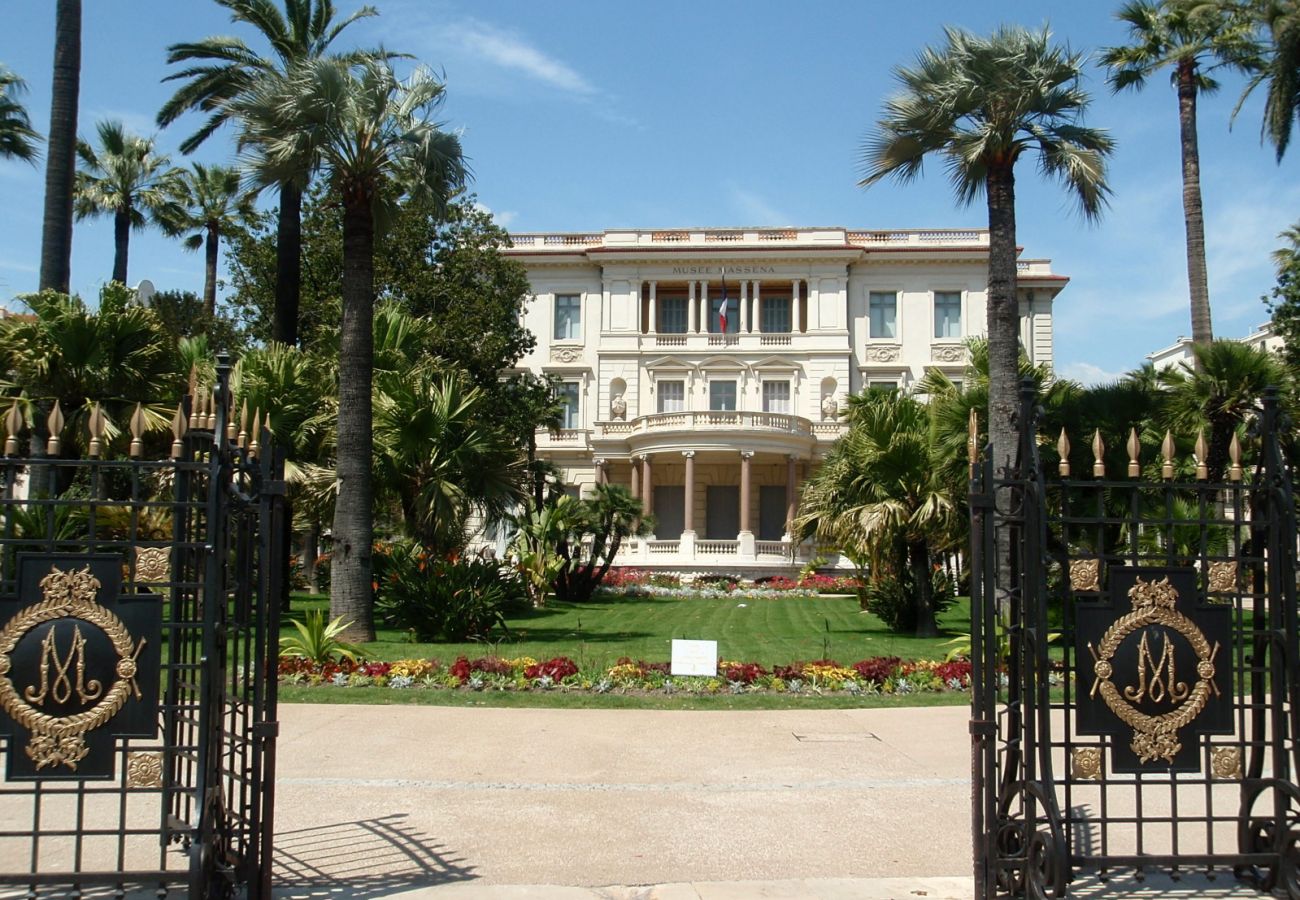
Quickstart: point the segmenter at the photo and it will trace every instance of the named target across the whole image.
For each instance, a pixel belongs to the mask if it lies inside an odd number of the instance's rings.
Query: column
[[[754,452],[746,450],[740,451],[741,459],[740,486],[740,531],[738,535],[738,553],[740,558],[753,560],[756,555],[756,549],[755,538],[750,528],[750,506],[751,462]]]
[[[747,333],[749,330],[749,319],[748,315],[749,299],[749,291],[750,281],[741,281],[741,295],[738,303],[740,315],[740,320],[738,330],[739,333]]]
[[[640,490],[639,481],[640,469],[634,457],[631,461],[630,491],[633,498],[640,499]]]
[[[699,281],[700,311],[700,320],[702,324],[701,331],[707,333],[710,329],[709,317],[710,313],[708,298],[708,281]]]
[[[653,513],[653,496],[652,473],[651,458],[650,454],[646,454],[641,457],[642,463],[642,488],[643,506],[645,511],[648,515]]]
[[[594,460],[596,472],[596,481],[597,485],[608,484],[608,479],[606,467],[607,465],[607,460],[603,458],[597,458]]]
[[[802,303],[800,296],[800,291],[801,279],[792,279],[792,315],[794,319],[792,323],[792,333],[802,333],[803,329],[802,325],[803,321],[803,317],[801,309]]]
[[[793,454],[788,456],[787,463],[787,514],[784,540],[793,541],[793,521],[797,512],[797,458]]]
[[[695,497],[694,466],[695,451],[682,451],[685,462],[684,495],[684,531],[694,534],[694,501]]]
[[[753,281],[752,309],[751,314],[752,331],[757,332],[761,332],[761,323],[760,319],[761,305],[761,281]]]
[[[651,280],[648,309],[648,315],[649,321],[647,329],[647,333],[653,334],[657,332],[656,305],[656,294],[657,282]]]
[[[699,320],[697,314],[696,281],[692,281],[688,283],[688,331],[693,334],[698,333],[698,326]]]

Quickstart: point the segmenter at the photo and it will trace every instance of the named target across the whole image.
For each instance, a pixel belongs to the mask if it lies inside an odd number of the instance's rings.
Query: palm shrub
[[[443,559],[431,557],[427,550],[416,542],[403,541],[384,546],[375,554],[376,614],[387,624],[407,632],[416,640],[429,642],[443,639],[454,641],[487,637],[495,627],[505,627],[504,611],[527,604],[526,590],[521,578],[493,561],[473,559]]]
[[[327,622],[323,610],[312,610],[307,612],[304,620],[290,620],[297,633],[280,637],[280,655],[287,657],[303,658],[319,665],[335,661],[341,657],[355,662],[363,652],[362,648],[341,639],[350,624],[338,617]]]

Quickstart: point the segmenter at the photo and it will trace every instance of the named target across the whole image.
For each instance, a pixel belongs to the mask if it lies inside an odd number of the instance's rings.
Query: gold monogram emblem
[[[1212,694],[1218,696],[1214,660],[1221,646],[1216,642],[1212,647],[1198,626],[1176,609],[1178,594],[1167,577],[1158,582],[1147,582],[1139,577],[1129,592],[1133,605],[1132,611],[1114,622],[1097,645],[1088,644],[1094,663],[1095,679],[1090,692],[1090,698],[1100,693],[1111,712],[1135,730],[1130,747],[1142,763],[1162,758],[1171,764],[1182,746],[1177,732],[1200,715]],[[1158,656],[1153,652],[1150,632],[1144,631],[1139,644],[1134,684],[1118,689],[1111,680],[1115,675],[1113,658],[1122,641],[1131,634],[1152,625],[1165,628],[1157,635],[1160,645]],[[1178,680],[1172,641],[1178,634],[1188,641],[1197,657],[1196,673],[1199,680],[1192,686]],[[1148,715],[1133,705],[1144,700],[1153,705],[1168,704],[1172,710],[1160,715]]]
[[[95,602],[100,585],[88,566],[78,571],[64,571],[54,567],[40,582],[44,600],[21,611],[0,632],[0,707],[32,735],[25,750],[38,769],[61,764],[75,772],[78,764],[89,752],[83,735],[111,721],[131,696],[141,697],[135,678],[138,658],[146,640],[135,641],[122,621],[113,612]],[[37,683],[19,693],[10,677],[13,663],[11,656],[21,638],[40,624],[70,618],[98,627],[108,637],[118,657],[115,669],[117,679],[106,691],[99,681],[85,679],[86,643],[79,624],[73,623],[70,640],[61,652],[59,624],[51,627],[42,643]],[[60,705],[71,699],[74,693],[84,703],[98,701],[94,707],[71,715],[57,716],[42,711],[48,700]]]

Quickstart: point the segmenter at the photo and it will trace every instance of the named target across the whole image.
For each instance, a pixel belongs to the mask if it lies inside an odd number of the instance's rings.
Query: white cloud
[[[743,224],[750,225],[775,226],[789,224],[791,219],[772,205],[767,199],[755,192],[732,183],[729,187],[733,206],[739,211]]]
[[[1079,382],[1086,386],[1092,386],[1114,382],[1123,376],[1123,372],[1110,372],[1090,363],[1084,362],[1072,362],[1060,367],[1057,373],[1060,377]]]
[[[476,201],[474,207],[492,217],[495,224],[503,228],[506,228],[519,217],[517,212],[508,210],[499,212],[495,211],[482,202]]]
[[[447,26],[444,31],[445,37],[471,54],[501,67],[518,71],[539,82],[562,91],[585,97],[596,96],[598,89],[565,62],[550,56],[534,46],[522,37],[476,19],[466,19]]]

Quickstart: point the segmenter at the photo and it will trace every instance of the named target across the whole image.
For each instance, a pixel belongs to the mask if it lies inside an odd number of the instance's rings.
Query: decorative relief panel
[[[570,364],[580,362],[583,356],[583,348],[572,346],[551,346],[550,360],[554,363]]]
[[[899,345],[872,345],[867,348],[867,360],[871,362],[897,362],[901,354],[901,349]]]
[[[966,351],[964,346],[960,345],[938,345],[932,347],[932,359],[937,362],[951,363],[964,362],[966,355]]]

